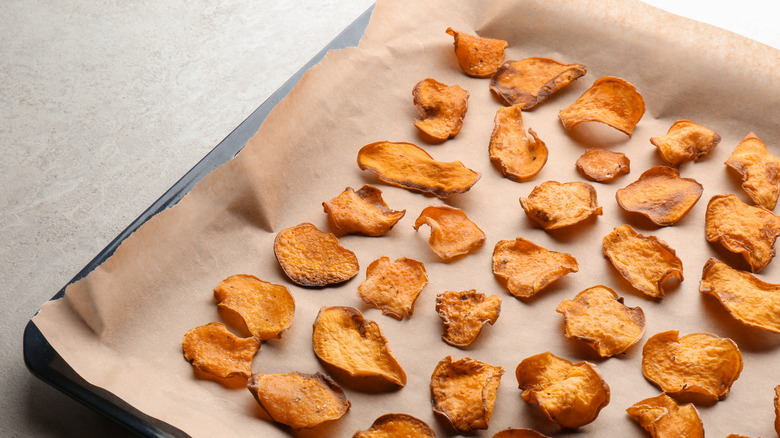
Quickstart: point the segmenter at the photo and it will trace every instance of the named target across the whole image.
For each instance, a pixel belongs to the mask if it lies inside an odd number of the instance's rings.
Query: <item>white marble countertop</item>
[[[126,436],[130,434],[33,377],[23,365],[22,336],[25,325],[37,310],[118,234],[328,42],[372,4],[367,0],[309,2],[304,0],[240,2],[229,0],[96,2],[81,0],[57,2],[10,0],[0,16],[0,202],[0,315],[2,350],[0,364],[0,430],[4,436]],[[655,0],[647,2],[669,11],[725,28],[780,49],[780,33],[774,21],[780,10],[780,2],[759,0],[695,2]]]

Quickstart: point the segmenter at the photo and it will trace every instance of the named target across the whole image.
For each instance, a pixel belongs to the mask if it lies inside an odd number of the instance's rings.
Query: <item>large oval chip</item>
[[[528,138],[523,125],[522,114],[522,104],[499,108],[494,119],[495,126],[489,144],[489,154],[491,161],[499,167],[504,177],[517,182],[524,182],[536,176],[547,162],[548,150],[544,142],[540,140],[534,131],[529,128],[528,132],[532,138]]]
[[[601,148],[590,148],[576,161],[576,168],[585,175],[589,180],[600,182],[609,182],[620,176],[630,172],[630,162],[626,155],[622,153],[609,151]]]
[[[579,181],[575,182],[560,183],[556,181],[546,181],[533,189],[527,198],[520,198],[521,205],[528,217],[540,225],[546,230],[553,230],[577,224],[592,216],[602,215],[602,208],[598,205],[596,191],[591,184]]]
[[[774,210],[780,193],[780,159],[771,154],[767,149],[765,144],[753,132],[749,132],[737,146],[725,164],[739,173],[743,180],[742,187],[752,200],[757,204],[769,210]]]
[[[492,269],[495,277],[512,295],[518,298],[528,298],[534,295],[556,280],[569,273],[578,271],[578,264],[575,258],[569,254],[550,251],[518,236],[515,240],[502,240],[495,245],[492,260]]]
[[[427,78],[417,83],[413,90],[413,101],[418,111],[418,118],[414,120],[414,125],[425,135],[426,139],[435,142],[442,142],[457,135],[461,129],[468,106],[469,92],[457,85],[449,86],[433,79]]]
[[[324,211],[328,214],[329,223],[336,235],[357,234],[376,237],[386,234],[405,214],[405,210],[398,211],[390,209],[381,197],[381,191],[377,188],[370,185],[365,185],[356,191],[349,186],[338,196],[327,202],[323,202]]]
[[[429,240],[429,245],[433,252],[446,262],[451,261],[460,256],[471,253],[481,247],[486,238],[484,232],[474,223],[468,217],[461,209],[445,205],[426,207],[415,222],[414,229],[418,230],[423,224],[427,224],[431,229]]]
[[[443,322],[444,328],[441,338],[448,344],[461,348],[465,348],[473,343],[481,332],[485,324],[494,324],[500,314],[501,306],[501,298],[495,295],[489,297],[473,289],[468,291],[447,291],[437,295],[436,300],[436,310]]]
[[[384,255],[370,264],[367,269],[366,279],[358,288],[358,295],[361,300],[374,307],[381,310],[383,315],[387,315],[399,320],[412,315],[415,301],[428,282],[426,271],[423,262],[404,257],[392,261]]]
[[[665,394],[639,401],[626,409],[627,413],[655,438],[704,438],[704,431],[702,422],[697,410],[693,404],[686,404],[680,405],[672,398]]]
[[[629,212],[641,214],[659,226],[667,226],[675,224],[687,214],[700,198],[703,190],[703,186],[693,179],[680,177],[680,173],[677,169],[666,166],[655,166],[642,173],[638,180],[621,189],[617,190],[616,197],[619,206]]]
[[[689,160],[698,161],[707,155],[713,149],[717,146],[721,139],[719,135],[711,130],[688,120],[677,120],[669,129],[666,135],[658,137],[651,137],[650,141],[657,149],[662,159],[671,166],[678,166],[684,162]]]
[[[516,61],[508,61],[501,65],[492,77],[490,83],[490,89],[508,105],[522,104],[524,109],[530,109],[547,99],[551,95],[585,74],[587,70],[586,66],[581,64],[565,64],[553,59],[538,57],[532,57]]]
[[[359,267],[357,258],[353,252],[341,246],[337,238],[331,233],[324,233],[311,223],[303,223],[296,226],[282,230],[275,238],[273,249],[276,257],[287,277],[296,284],[303,286],[325,286],[344,282],[352,278],[358,273]]]
[[[295,310],[295,305],[293,297],[285,286],[273,284],[259,279],[251,275],[240,274],[229,277],[221,282],[214,290],[214,296],[218,303],[218,307],[239,316],[244,322],[247,328],[252,335],[261,340],[275,339],[280,338],[282,333],[291,326]]]
[[[504,61],[505,54],[505,50],[508,45],[506,41],[498,39],[484,38],[447,28],[446,33],[454,37],[454,50],[461,70],[468,76],[482,78],[490,77]]]
[[[435,431],[425,422],[408,414],[396,413],[381,415],[374,421],[368,430],[358,430],[351,438],[401,438],[405,437],[414,438],[418,437],[423,438],[435,438]]]
[[[602,77],[595,81],[593,85],[569,107],[559,112],[559,117],[565,129],[569,130],[584,122],[598,122],[608,125],[630,136],[645,111],[645,104],[643,98],[634,85],[623,79],[615,77]]]
[[[508,428],[503,430],[496,433],[492,438],[550,438],[548,436],[531,429],[520,428],[518,429],[512,428]]]
[[[200,370],[218,377],[225,378],[240,376],[248,379],[251,375],[251,367],[253,358],[260,348],[261,342],[253,337],[241,338],[231,333],[223,323],[213,322],[193,329],[185,334],[182,344],[182,350],[187,361]]]

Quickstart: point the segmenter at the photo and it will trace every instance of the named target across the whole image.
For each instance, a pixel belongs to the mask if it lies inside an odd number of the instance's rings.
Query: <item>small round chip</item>
[[[520,198],[520,202],[527,216],[547,230],[552,230],[574,225],[592,216],[602,215],[602,208],[598,205],[596,191],[591,184],[584,182],[574,182],[560,183],[556,181],[546,181],[533,189],[527,198]]]
[[[442,339],[449,344],[461,348],[467,347],[473,343],[481,332],[485,324],[494,324],[500,314],[501,304],[500,297],[493,295],[489,297],[473,290],[458,292],[449,290],[436,296],[436,310],[444,324]]]
[[[375,237],[385,235],[405,214],[405,210],[396,211],[389,208],[382,198],[380,190],[370,185],[365,185],[356,191],[350,187],[335,198],[327,202],[323,202],[324,211],[328,214],[329,223],[336,235],[359,234]]]
[[[527,138],[522,118],[522,110],[523,104],[519,104],[508,107],[502,107],[497,110],[494,120],[495,126],[489,142],[489,153],[491,161],[499,167],[504,177],[514,181],[521,182],[529,180],[538,174],[547,162],[548,150],[544,142],[540,140],[533,130],[527,129],[532,139]]]
[[[303,223],[296,226],[282,230],[276,237],[274,243],[274,253],[284,272],[291,281],[302,286],[325,286],[344,282],[357,275],[359,268],[357,258],[353,252],[341,246],[335,236],[331,233],[324,233],[309,223]]]
[[[676,438],[680,437],[691,438],[704,438],[704,431],[702,422],[697,410],[693,404],[686,404],[680,405],[672,398],[665,394],[640,401],[626,409],[627,413],[640,424],[640,426],[649,432],[653,438]]]
[[[617,190],[616,197],[619,206],[627,211],[642,214],[658,226],[669,226],[676,223],[685,216],[698,201],[703,191],[703,186],[693,179],[687,178],[681,178],[678,170],[667,166],[656,166],[644,172],[638,180],[621,189]]]
[[[529,110],[545,100],[551,95],[585,74],[587,70],[586,66],[581,64],[565,64],[553,59],[538,57],[533,57],[515,61],[508,61],[501,65],[492,77],[490,83],[490,88],[506,105],[513,105],[522,104],[525,110]]]
[[[468,106],[469,92],[456,85],[449,86],[430,78],[417,82],[413,90],[413,100],[418,112],[418,119],[414,119],[414,125],[423,133],[427,140],[434,142],[442,142],[457,135],[461,129]]]
[[[435,432],[428,424],[421,420],[408,414],[396,413],[381,415],[374,421],[368,430],[362,430],[355,433],[351,438],[402,438],[406,437],[413,438],[435,438]]]
[[[630,173],[630,162],[624,153],[610,151],[600,148],[590,148],[576,161],[576,168],[585,175],[589,180],[600,182],[609,182],[622,175]]]
[[[417,230],[424,224],[431,226],[431,233],[429,239],[429,245],[433,252],[446,262],[450,262],[456,258],[473,252],[482,246],[486,238],[484,232],[460,209],[446,205],[426,207],[415,222],[413,229]]]
[[[399,320],[412,315],[415,301],[422,290],[429,282],[423,262],[404,257],[391,262],[388,257],[384,256],[371,263],[367,269],[366,279],[358,288],[358,295],[360,299],[368,304],[381,310],[383,315],[387,315]]]
[[[288,329],[292,323],[295,310],[295,304],[292,296],[285,286],[273,284],[259,279],[251,275],[239,274],[229,277],[221,282],[214,290],[214,296],[218,303],[219,308],[235,313],[243,320],[247,328],[252,335],[261,340],[275,339],[280,338],[282,332]]]
[[[508,45],[507,41],[496,39],[484,38],[447,28],[446,33],[454,37],[454,50],[461,70],[468,76],[482,78],[490,77],[494,73],[504,60],[505,50]]]
[[[774,210],[780,193],[780,159],[771,154],[767,149],[765,144],[753,132],[749,132],[737,146],[730,157],[725,163],[728,167],[733,169],[741,175],[743,188],[750,198],[757,204],[769,210]]]
[[[666,135],[659,137],[651,137],[649,142],[656,146],[661,157],[665,162],[671,166],[677,167],[684,162],[690,160],[698,161],[707,155],[713,149],[717,146],[721,139],[721,137],[713,131],[700,125],[687,120],[677,120],[669,129]]]
[[[530,298],[556,280],[569,273],[578,271],[578,264],[575,258],[569,254],[550,251],[518,236],[515,240],[502,240],[495,245],[492,260],[492,269],[495,277],[512,295],[518,298]]]
[[[182,344],[183,355],[193,366],[205,372],[221,378],[227,378],[235,376],[241,376],[248,379],[251,375],[251,367],[253,358],[260,348],[261,342],[253,337],[241,338],[231,333],[223,323],[214,322],[192,329],[185,334]]]
[[[559,117],[564,127],[567,131],[584,122],[597,122],[605,124],[631,136],[635,127],[645,112],[645,101],[634,85],[623,79],[615,77],[602,77],[595,81],[593,85],[569,107],[559,112]]]

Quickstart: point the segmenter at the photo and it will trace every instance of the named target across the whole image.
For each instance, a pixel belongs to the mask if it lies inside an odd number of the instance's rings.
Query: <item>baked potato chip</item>
[[[548,352],[525,358],[516,369],[516,376],[523,400],[528,403],[536,403],[549,420],[566,428],[576,429],[595,420],[600,412],[610,401],[610,389],[596,366],[588,362],[574,363]]]
[[[527,216],[547,230],[552,230],[574,225],[594,215],[602,215],[602,208],[598,205],[596,192],[591,184],[579,181],[575,182],[560,183],[556,181],[546,181],[534,188],[526,199],[520,198],[520,202]]]
[[[645,104],[643,98],[634,85],[623,79],[615,77],[602,77],[595,81],[593,85],[569,107],[558,113],[565,129],[569,130],[584,122],[601,122],[631,136],[635,127],[645,112]]]
[[[362,430],[355,433],[351,438],[411,438],[415,437],[428,438],[435,438],[435,433],[431,427],[423,421],[408,414],[394,413],[383,415],[376,419],[372,424],[368,430]]]
[[[323,286],[341,283],[353,278],[358,272],[359,267],[357,258],[353,252],[341,246],[335,236],[331,233],[324,233],[309,223],[303,223],[296,226],[282,230],[276,237],[273,245],[275,255],[283,271],[292,282],[302,286]]]
[[[755,203],[769,210],[774,210],[780,193],[780,159],[772,155],[767,149],[765,145],[754,133],[750,131],[737,146],[730,157],[725,163],[729,167],[737,171],[741,176],[743,181],[742,186],[745,191]]]
[[[529,128],[528,132],[533,139],[528,139],[523,125],[522,114],[522,104],[499,108],[494,119],[495,126],[489,144],[489,154],[491,161],[499,167],[504,177],[514,181],[521,182],[527,181],[537,175],[546,163],[548,156],[548,150],[544,142],[540,140],[534,131]]]
[[[567,299],[560,303],[556,311],[564,315],[565,321],[565,334],[567,338],[580,340],[592,347],[601,357],[610,357],[622,353],[641,339],[645,330],[645,315],[640,307],[631,308],[623,305],[623,298],[606,286],[599,285],[581,291],[573,300]]]
[[[510,429],[505,429],[496,433],[492,438],[551,438],[546,435],[540,433],[534,430],[522,428],[518,429],[508,428]]]
[[[433,159],[426,151],[411,143],[396,143],[383,141],[370,144],[363,147],[359,152],[357,161],[360,169],[370,171],[376,174],[379,179],[389,184],[420,192],[432,194],[440,198],[445,198],[453,194],[466,192],[480,179],[481,174],[466,167],[460,162],[440,162]]]
[[[680,437],[691,438],[704,438],[704,432],[703,425],[697,410],[693,404],[686,404],[680,405],[672,398],[665,394],[643,400],[626,409],[627,413],[655,438],[676,438]]]
[[[445,417],[456,431],[461,434],[466,434],[479,429],[487,429],[495,402],[500,379],[504,372],[504,368],[499,366],[492,366],[483,362],[467,357],[454,361],[452,356],[448,356],[438,363],[431,377],[430,385],[433,411]]]
[[[731,339],[719,337],[709,333],[693,333],[679,338],[678,331],[673,330],[659,333],[648,339],[643,348],[642,367],[644,376],[664,391],[675,397],[693,397],[694,401],[715,402],[726,397],[732,384],[740,375],[743,365],[742,356],[737,346]]]
[[[585,74],[587,70],[586,66],[581,64],[565,64],[549,58],[532,57],[517,61],[507,61],[500,66],[492,77],[490,83],[490,89],[504,102],[508,105],[522,104],[527,111],[547,99],[551,95]]]
[[[590,148],[576,161],[576,168],[585,175],[589,180],[600,182],[609,182],[622,175],[630,173],[630,162],[625,154],[618,152],[614,152],[599,148]]]
[[[508,45],[507,41],[496,39],[484,38],[457,31],[447,27],[446,33],[454,37],[454,49],[461,70],[468,76],[482,78],[490,77],[504,61],[505,50]]]
[[[434,142],[442,142],[457,135],[461,128],[468,108],[469,92],[456,85],[448,86],[433,79],[427,78],[417,83],[413,90],[413,101],[417,108],[418,118],[414,120],[414,125],[430,140]]]
[[[324,211],[328,214],[329,223],[336,235],[341,236],[348,234],[360,234],[373,237],[385,235],[405,214],[405,210],[396,211],[389,208],[382,198],[380,190],[370,185],[365,185],[356,191],[349,186],[338,196],[327,202],[323,202]]]
[[[619,206],[627,211],[641,214],[659,226],[667,226],[675,224],[687,214],[700,198],[703,190],[703,186],[693,179],[680,177],[680,173],[677,169],[665,166],[655,166],[642,173],[639,179],[616,192],[616,198]]]
[[[318,358],[328,365],[345,372],[351,378],[375,378],[401,387],[406,384],[406,374],[390,350],[387,340],[376,322],[364,319],[363,315],[355,308],[343,306],[321,307],[314,323],[312,341],[314,351]]]
[[[578,264],[575,258],[567,253],[561,253],[545,249],[521,237],[518,237],[514,240],[502,240],[495,245],[492,260],[492,269],[495,277],[512,295],[518,298],[529,298],[559,278],[569,273],[578,271]]]
[[[489,297],[473,289],[461,292],[447,291],[436,296],[436,310],[445,325],[442,334],[442,339],[449,344],[461,348],[466,347],[475,341],[485,324],[494,324],[498,317],[501,309],[501,298],[495,295]]]
[[[243,320],[247,328],[252,335],[260,340],[276,339],[281,337],[281,333],[288,329],[292,323],[295,310],[295,304],[292,296],[285,286],[273,284],[259,279],[250,275],[240,274],[231,276],[219,283],[213,292],[219,308],[237,315]]]
[[[717,146],[721,139],[719,135],[713,131],[707,128],[687,120],[677,120],[669,129],[666,135],[658,137],[651,137],[650,142],[657,148],[662,160],[672,166],[676,167],[684,162],[690,160],[698,161],[707,155],[713,149]]]
[[[758,272],[767,266],[775,255],[775,241],[780,233],[780,218],[765,208],[758,206],[750,206],[744,203],[732,194],[715,196],[709,201],[705,217],[705,227],[706,239],[710,242],[718,242],[729,251],[742,254],[749,265],[752,272]]]
[[[446,262],[452,261],[459,256],[469,254],[481,247],[486,238],[485,234],[476,224],[471,221],[461,209],[445,205],[431,206],[425,208],[415,222],[414,229],[418,230],[423,224],[427,224],[431,229],[429,240],[429,245],[433,252]]]
[[[187,361],[200,370],[218,377],[225,378],[240,376],[248,379],[251,375],[252,360],[260,348],[261,342],[253,337],[241,338],[231,333],[223,323],[213,322],[188,331],[184,336],[182,344],[182,350]]]
[[[387,315],[399,320],[412,315],[414,304],[418,296],[428,282],[426,271],[423,262],[404,257],[392,261],[384,255],[370,264],[367,269],[366,279],[358,288],[358,296],[364,302],[382,311],[382,314]]]
[[[265,374],[257,373],[253,375],[248,384],[248,388],[259,404],[268,414],[273,421],[286,425],[296,430],[312,428],[327,422],[339,419],[350,407],[350,403],[341,387],[326,375],[319,372],[312,374],[294,372],[286,374]]]
[[[775,390],[774,405],[775,418],[774,427],[776,432],[780,437],[780,384],[773,389]]]

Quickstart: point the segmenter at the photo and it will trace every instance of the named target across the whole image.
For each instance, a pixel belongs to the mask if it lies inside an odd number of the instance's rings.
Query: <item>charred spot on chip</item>
[[[622,153],[609,151],[601,148],[590,148],[576,161],[576,168],[585,175],[589,180],[600,182],[609,182],[622,175],[630,173],[630,162],[626,155]]]
[[[754,133],[750,131],[737,146],[725,164],[739,173],[743,180],[742,187],[752,200],[757,204],[769,210],[774,210],[780,193],[780,158],[775,157],[767,150],[766,146]]]
[[[528,132],[532,138],[527,137],[523,123],[522,116],[523,103],[511,106],[499,108],[494,119],[495,126],[489,144],[489,154],[491,161],[499,167],[504,177],[517,182],[524,182],[536,176],[546,164],[548,156],[548,150],[544,142],[529,128]]]
[[[578,271],[578,264],[575,258],[569,254],[550,251],[518,236],[515,240],[502,240],[495,245],[492,260],[492,269],[495,277],[512,295],[518,298],[530,298],[556,280],[569,273]]]
[[[481,247],[486,238],[484,232],[468,218],[466,214],[460,209],[446,205],[426,207],[415,222],[414,229],[418,230],[423,224],[427,224],[431,229],[429,240],[429,245],[433,252],[446,262],[451,261],[460,256],[471,253]]]
[[[547,230],[553,230],[577,224],[592,216],[602,215],[602,208],[598,205],[596,192],[591,184],[579,181],[575,182],[560,183],[556,181],[546,181],[533,189],[527,198],[520,198],[521,205],[528,217]]]
[[[553,59],[538,57],[532,57],[516,61],[508,61],[502,64],[493,75],[490,82],[490,88],[505,104],[510,105],[522,104],[526,110],[533,108],[551,95],[580,77],[587,73],[587,66],[580,64],[565,64]]]
[[[677,169],[665,166],[656,166],[645,171],[638,180],[621,189],[617,190],[616,197],[619,206],[629,212],[641,214],[657,225],[662,226],[672,226],[685,216],[698,201],[703,191],[703,186],[693,179],[680,177],[680,173]]]
[[[469,92],[457,85],[449,86],[433,79],[427,78],[417,83],[413,90],[413,101],[418,111],[418,118],[414,120],[414,124],[425,136],[429,140],[435,142],[442,142],[457,135],[461,129],[468,106]]]
[[[356,191],[349,186],[338,196],[327,202],[323,202],[324,211],[328,214],[329,223],[336,235],[357,234],[376,237],[386,234],[405,214],[405,210],[398,211],[390,209],[382,198],[380,189],[369,185],[365,185]]]
[[[377,438],[408,437],[435,438],[435,431],[425,422],[417,418],[407,414],[397,413],[390,413],[378,417],[372,424],[368,430],[361,430],[355,433],[351,438]]]
[[[721,139],[719,135],[711,130],[688,120],[677,120],[669,129],[666,135],[658,137],[651,137],[650,141],[657,149],[662,159],[671,166],[677,167],[684,162],[689,160],[698,161],[707,155],[713,149],[717,146]]]
[[[468,76],[482,78],[490,77],[494,73],[504,60],[505,50],[508,45],[506,41],[498,39],[484,38],[447,28],[446,33],[454,37],[454,50],[461,70]]]
[[[437,295],[436,300],[436,310],[443,322],[444,328],[441,338],[448,344],[461,348],[471,345],[479,335],[486,324],[494,324],[500,314],[501,304],[500,297],[493,295],[489,297],[473,290],[459,292],[455,291],[447,291]]]
[[[412,315],[414,304],[421,291],[429,282],[423,262],[404,257],[393,261],[384,256],[371,263],[367,269],[366,279],[358,288],[358,295],[360,299],[368,304],[381,310],[383,315],[387,315],[399,320]]]
[[[352,278],[358,273],[359,267],[357,258],[353,252],[341,246],[337,238],[331,233],[324,233],[311,223],[303,223],[296,226],[282,230],[276,237],[274,243],[274,253],[284,272],[291,281],[302,286],[325,286],[344,282]]]
[[[496,433],[492,438],[551,438],[546,435],[531,429],[521,428],[509,428],[503,430]]]
[[[221,282],[214,290],[214,295],[219,307],[240,316],[250,333],[260,340],[276,339],[281,337],[282,333],[289,328],[292,323],[295,310],[295,304],[292,296],[285,286],[273,284],[259,279],[251,275],[240,274],[229,277]]]
[[[694,438],[704,438],[704,431],[701,419],[694,405],[689,403],[680,405],[675,400],[664,393],[655,397],[648,398],[638,402],[626,409],[627,413],[655,438],[675,438],[679,437]]]
[[[631,136],[635,127],[645,112],[645,104],[643,98],[634,85],[623,79],[615,77],[602,77],[594,82],[592,86],[570,106],[559,113],[559,117],[565,129],[569,130],[584,122],[597,122],[605,124]]]
[[[241,338],[230,332],[224,324],[215,322],[194,328],[183,335],[182,350],[187,361],[200,370],[221,378],[228,378],[236,376],[247,378],[251,376],[251,367],[253,358],[259,350],[261,345],[261,341],[253,337]]]

